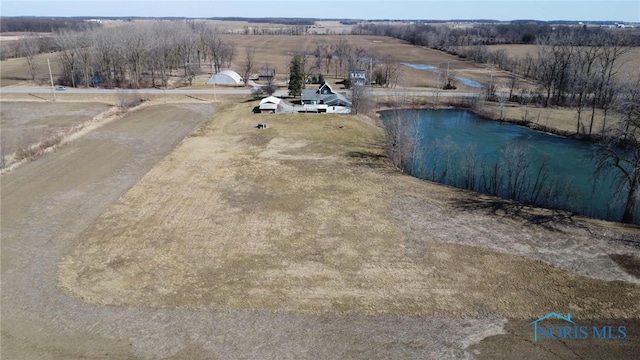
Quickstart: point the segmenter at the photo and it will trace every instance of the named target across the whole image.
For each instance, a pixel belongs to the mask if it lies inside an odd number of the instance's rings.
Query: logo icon
[[[567,312],[567,316],[565,317],[555,312],[551,312],[547,314],[528,324],[527,326],[534,325],[534,342],[538,341],[537,340],[537,332],[539,328],[538,323],[539,322],[554,317],[565,321],[574,325],[576,325],[576,323],[571,320],[571,314]],[[547,338],[546,334],[548,333],[544,333]]]
[[[617,329],[610,325],[600,326],[588,326],[584,325],[580,326],[573,321],[570,312],[565,316],[555,312],[551,312],[526,325],[527,326],[534,325],[534,342],[538,342],[538,334],[542,336],[546,339],[591,339],[622,340],[627,338],[627,331],[626,326],[617,326]],[[550,319],[558,319],[567,323],[563,325],[541,325],[540,322]]]

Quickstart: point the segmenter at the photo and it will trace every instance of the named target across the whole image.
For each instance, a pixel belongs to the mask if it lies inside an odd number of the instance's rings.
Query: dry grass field
[[[469,194],[425,183],[391,172],[381,161],[378,143],[382,135],[378,129],[353,117],[301,115],[249,116],[249,105],[230,105],[185,142],[97,220],[85,233],[82,241],[59,265],[59,287],[89,303],[103,305],[209,308],[213,309],[321,312],[354,312],[478,316],[481,308],[489,308],[502,316],[524,319],[534,316],[542,308],[564,307],[581,318],[589,319],[639,316],[640,286],[624,282],[609,282],[575,274],[565,269],[572,263],[558,250],[556,261],[537,257],[547,241],[558,241],[556,234],[535,226],[523,229],[521,224],[508,219],[457,210],[451,204],[469,199]],[[561,240],[588,244],[591,234],[568,227]],[[637,280],[611,268],[597,277]],[[262,132],[253,127],[259,121],[267,121],[270,127]],[[587,274],[604,266],[592,264],[577,273]],[[516,256],[509,246],[530,246]],[[610,302],[611,293],[619,294],[614,303]],[[533,293],[539,300],[535,303],[529,301]]]
[[[561,134],[575,134],[577,126],[577,110],[574,108],[567,108],[532,106],[527,107],[516,104],[507,104],[503,109],[503,116],[505,120],[517,122],[522,122],[526,121],[541,127],[557,131]],[[500,119],[500,105],[495,103],[486,103],[482,111],[482,114],[492,119]],[[601,133],[604,118],[602,110],[596,109],[593,125],[593,133],[597,134]],[[581,116],[581,133],[587,133],[590,121],[591,109],[585,109]],[[619,121],[617,116],[608,114],[606,126],[610,126]]]
[[[105,328],[95,332],[96,320],[108,328],[113,321],[119,322],[117,316],[100,314],[78,302],[71,301],[55,287],[56,265],[83,228],[136,182],[161,158],[214,111],[214,106],[191,103],[152,106],[132,111],[125,117],[112,122],[57,150],[1,176],[1,211],[2,220],[1,255],[2,276],[1,289],[2,344],[0,355],[2,359],[104,359],[120,358],[136,358],[134,354],[128,355],[131,347],[115,339],[113,334],[105,335]],[[41,104],[51,106],[55,109],[55,103]],[[124,329],[121,323],[117,329]]]
[[[11,154],[19,149],[55,138],[65,136],[76,127],[109,109],[109,105],[102,103],[59,102],[55,103],[43,102],[5,102],[0,103],[0,125],[2,129],[1,140],[4,144],[5,154]]]
[[[639,236],[638,229],[511,206],[506,202],[414,179],[392,170],[381,157],[381,129],[356,116],[306,115],[255,115],[250,112],[257,102],[234,99],[211,116],[212,107],[204,103],[152,105],[121,118],[44,157],[2,176],[2,358],[15,358],[211,358],[309,358],[448,358],[499,357],[505,348],[544,358],[567,350],[587,357],[595,345],[547,343],[543,349],[521,338],[532,336],[522,323],[550,311],[571,312],[574,318],[588,323],[624,322],[640,333],[640,280],[631,273],[639,251],[623,241]],[[599,344],[597,352],[625,357],[636,351],[637,337],[625,342]],[[210,119],[164,157],[183,135],[205,118]],[[268,122],[267,130],[255,129],[256,122]]]
[[[0,87],[11,86],[22,84],[26,84],[33,86],[25,58],[15,58],[0,61]],[[36,81],[34,82],[38,85],[46,85],[50,86],[50,79],[48,70],[47,57],[50,61],[54,82],[56,81],[61,71],[61,66],[59,62],[57,54],[53,53],[35,55]]]
[[[448,65],[452,75],[465,77],[483,83],[488,83],[492,72],[488,67],[455,57],[440,51],[408,44],[400,40],[387,37],[375,36],[333,35],[324,36],[320,35],[292,36],[259,36],[225,35],[224,39],[234,43],[238,49],[232,68],[241,72],[245,51],[248,47],[256,52],[255,62],[258,67],[268,65],[275,68],[277,73],[285,77],[289,70],[289,63],[296,52],[305,50],[312,53],[319,42],[335,44],[342,40],[346,40],[352,48],[360,47],[380,58],[388,56],[399,62],[430,65],[446,70]],[[399,80],[399,85],[403,87],[436,87],[437,81],[433,71],[417,70],[402,65],[402,74]],[[506,82],[509,75],[496,72],[493,80]],[[470,90],[461,83],[457,83],[460,89]],[[335,76],[335,71],[324,75]],[[336,68],[334,63],[332,69]]]

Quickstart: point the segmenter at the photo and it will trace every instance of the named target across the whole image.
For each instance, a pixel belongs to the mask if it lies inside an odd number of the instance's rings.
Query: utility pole
[[[50,76],[51,86],[53,98],[54,102],[56,99],[55,91],[52,75],[49,58],[47,58],[48,67]]]
[[[214,101],[217,101],[216,95],[215,84],[215,79],[213,82],[213,87]],[[215,74],[214,71],[214,66],[213,62],[211,62],[211,66],[212,78]]]

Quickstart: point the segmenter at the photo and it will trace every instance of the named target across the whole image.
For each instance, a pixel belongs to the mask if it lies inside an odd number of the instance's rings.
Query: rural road
[[[189,95],[201,95],[205,94],[214,95],[247,95],[251,94],[251,89],[216,89],[215,91],[207,89],[171,89],[169,90],[155,89],[122,90],[118,89],[78,89],[68,88],[64,91],[56,92],[58,94],[117,94],[122,92],[152,95]],[[479,94],[476,92],[450,92],[442,91],[438,92],[430,91],[409,91],[381,89],[374,89],[371,93],[375,96],[398,96],[421,97],[434,97],[438,96],[447,97],[473,97]],[[0,95],[5,94],[50,94],[52,89],[40,87],[35,88],[9,87],[0,88]],[[279,97],[287,95],[287,90],[278,90],[274,95]]]

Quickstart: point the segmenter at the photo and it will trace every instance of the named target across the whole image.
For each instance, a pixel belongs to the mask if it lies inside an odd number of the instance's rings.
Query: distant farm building
[[[258,75],[260,79],[267,79],[275,77],[276,73],[275,68],[263,67],[261,67],[258,71]]]
[[[307,89],[302,91],[301,101],[305,112],[318,112],[341,113],[350,113],[351,104],[344,93],[335,92],[328,83],[323,82],[317,90]]]
[[[282,107],[282,100],[278,98],[273,96],[269,96],[269,97],[262,99],[260,102],[259,108],[261,113],[274,113],[279,111]]]
[[[242,78],[239,74],[234,71],[230,70],[223,70],[218,73],[211,76],[207,83],[207,84],[226,85],[238,85],[243,84]]]
[[[351,85],[365,85],[366,83],[366,74],[365,70],[351,70],[349,74],[349,78]]]

